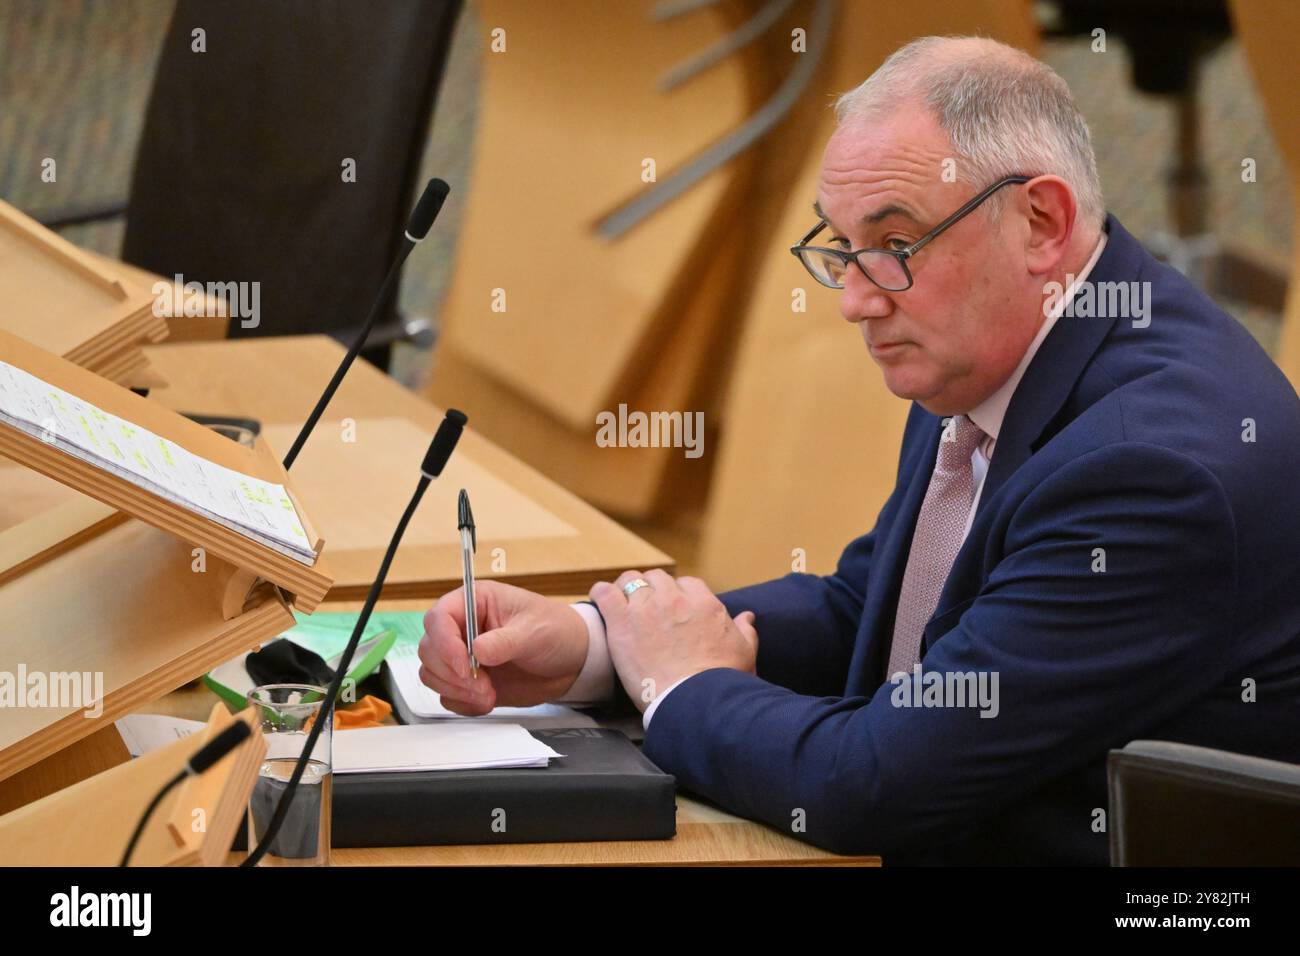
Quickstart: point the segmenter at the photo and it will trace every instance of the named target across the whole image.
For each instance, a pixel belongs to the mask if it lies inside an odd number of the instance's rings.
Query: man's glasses
[[[854,251],[806,245],[829,224],[823,219],[790,250],[820,284],[835,289],[844,289],[843,276],[850,262],[854,262],[867,278],[885,291],[905,291],[913,285],[913,278],[906,261],[944,231],[967,215],[1003,186],[1029,182],[1032,177],[1008,176],[994,183],[973,197],[928,233],[906,248],[897,250],[867,248]]]

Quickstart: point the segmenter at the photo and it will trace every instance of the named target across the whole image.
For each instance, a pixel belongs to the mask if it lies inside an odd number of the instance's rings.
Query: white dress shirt
[[[966,414],[987,436],[973,453],[971,459],[975,491],[963,536],[968,533],[980,500],[984,482],[1001,426],[1013,395],[1031,361],[1080,285],[1086,280],[1105,248],[1107,237],[1103,231],[1087,263],[1048,314],[1014,372],[993,394]],[[591,604],[574,604],[575,608],[588,624],[589,640],[586,660],[578,677],[559,703],[595,703],[608,701],[612,695],[617,676],[610,658],[600,615]],[[643,714],[643,726],[648,730],[654,711],[673,689],[688,678],[683,678],[655,696]]]

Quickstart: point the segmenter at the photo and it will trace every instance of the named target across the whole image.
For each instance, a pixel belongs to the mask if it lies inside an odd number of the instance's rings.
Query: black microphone
[[[290,468],[337,390],[346,373],[364,346],[384,306],[389,300],[398,278],[403,263],[418,243],[424,239],[440,211],[451,188],[445,181],[435,178],[430,180],[409,219],[400,250],[387,275],[363,325],[282,462],[286,471]]]
[[[318,714],[314,720],[291,775],[261,838],[240,866],[255,866],[265,855],[278,833],[321,732],[327,722],[332,724],[332,710],[362,635],[379,597],[386,576],[406,528],[431,481],[440,474],[457,443],[467,422],[467,417],[458,410],[448,409],[425,455],[415,491],[393,534],[347,645],[336,666],[335,674]]]
[[[249,725],[242,720],[237,720],[197,751],[187,762],[185,768],[165,784],[152,800],[142,815],[125,850],[119,866],[127,867],[146,824],[161,801],[174,787],[188,776],[197,776],[205,772],[245,741],[252,734]]]
[[[413,245],[424,239],[438,215],[449,193],[450,186],[443,180],[436,178],[429,181],[409,220],[405,236]]]
[[[251,733],[249,726],[242,720],[238,720],[225,729],[190,758],[186,768],[189,775],[198,775],[203,773],[249,737]]]
[[[467,415],[455,409],[448,409],[432,441],[421,466],[421,473],[431,479],[439,477],[441,472],[457,443],[467,422]]]

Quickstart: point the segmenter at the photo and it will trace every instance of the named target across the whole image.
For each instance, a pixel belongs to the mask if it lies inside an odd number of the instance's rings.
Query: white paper
[[[203,722],[163,715],[130,714],[114,722],[132,757],[138,757],[190,735],[206,726]]]
[[[390,650],[385,659],[397,689],[408,707],[415,716],[428,719],[489,720],[506,720],[518,722],[527,727],[597,727],[597,722],[593,718],[574,709],[560,704],[543,704],[530,707],[498,707],[482,717],[468,717],[449,710],[442,705],[438,694],[422,682],[419,676],[420,663],[417,644],[399,643]]]
[[[439,722],[430,724],[335,730],[332,736],[332,765],[335,773],[386,772],[546,767],[550,759],[564,757],[535,738],[519,725],[498,721]],[[161,715],[131,714],[114,722],[132,756],[136,758],[203,729],[204,722]],[[267,734],[268,757],[298,755],[303,741],[302,734]]]
[[[550,759],[564,756],[539,741],[517,724],[478,721],[464,722],[442,721],[436,723],[404,726],[387,726],[336,731],[333,740],[333,768],[335,773],[396,772],[533,767],[545,767]]]
[[[7,363],[0,362],[0,421],[43,440],[65,452],[258,541],[305,564],[313,564],[316,557],[284,486],[231,470],[193,454],[173,442],[96,407]]]

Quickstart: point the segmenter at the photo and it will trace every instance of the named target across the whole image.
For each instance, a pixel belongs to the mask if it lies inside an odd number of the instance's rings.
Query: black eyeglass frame
[[[899,250],[865,248],[853,251],[807,245],[813,238],[830,224],[823,218],[789,250],[821,285],[835,289],[844,289],[843,285],[831,285],[819,278],[802,257],[802,250],[811,250],[827,254],[842,261],[846,269],[851,260],[873,284],[886,291],[896,292],[909,290],[915,282],[906,261],[947,229],[970,213],[998,190],[1007,185],[1027,183],[1036,177],[1017,175],[1011,175],[995,182],[974,196],[930,231],[906,248]],[[858,257],[866,253],[888,254],[896,259],[908,283],[901,288],[892,289],[882,284],[872,277]]]

